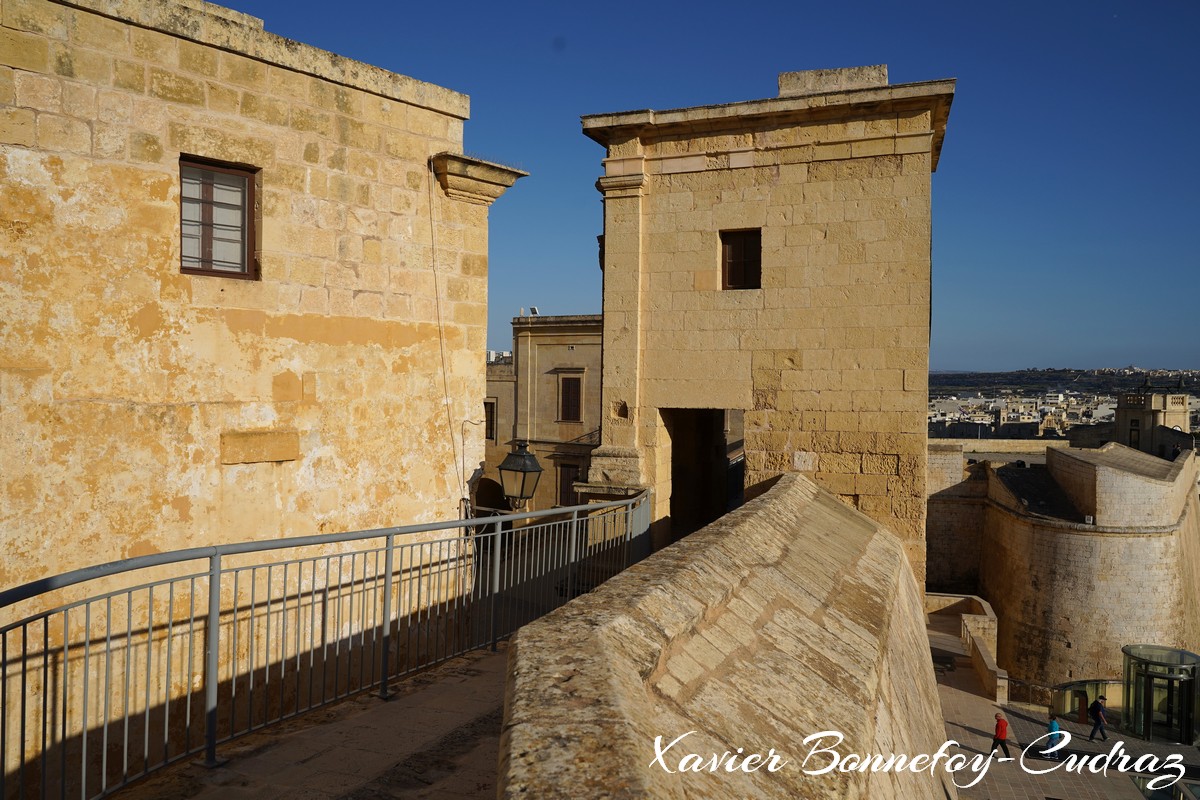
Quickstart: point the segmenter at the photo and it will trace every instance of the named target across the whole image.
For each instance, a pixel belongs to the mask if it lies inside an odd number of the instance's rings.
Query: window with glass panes
[[[720,231],[722,251],[722,285],[724,289],[761,289],[761,229],[752,230]]]
[[[254,255],[255,171],[246,168],[182,158],[180,164],[181,192],[181,270],[186,273],[252,279],[259,277]]]

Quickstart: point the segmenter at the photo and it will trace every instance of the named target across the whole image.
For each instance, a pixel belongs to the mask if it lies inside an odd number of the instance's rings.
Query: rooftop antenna
[[[539,315],[539,311],[537,307],[535,306],[531,306],[530,309],[530,315],[533,316],[537,316]]]

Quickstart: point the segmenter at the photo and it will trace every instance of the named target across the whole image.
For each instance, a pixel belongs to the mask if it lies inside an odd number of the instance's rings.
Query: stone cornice
[[[694,137],[746,129],[767,124],[792,124],[842,119],[852,115],[929,108],[932,113],[932,135],[931,150],[935,169],[944,136],[955,87],[953,79],[838,91],[825,93],[658,111],[644,110],[582,116],[583,134],[604,146],[634,138],[648,139],[685,132]]]
[[[439,182],[448,197],[475,204],[490,205],[520,178],[527,176],[526,172],[463,155],[444,152],[436,155],[430,160]]]
[[[599,177],[595,185],[597,190],[606,196],[639,196],[645,184],[645,175],[640,173]]]
[[[157,31],[232,52],[295,71],[465,120],[469,117],[469,98],[463,94],[354,60],[264,31],[261,19],[210,3],[192,0],[56,0],[59,4],[95,13],[140,27]]]

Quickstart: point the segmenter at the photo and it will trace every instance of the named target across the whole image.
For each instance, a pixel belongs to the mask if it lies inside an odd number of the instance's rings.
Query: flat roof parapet
[[[581,116],[582,133],[605,147],[635,138],[647,140],[678,136],[692,137],[775,126],[799,125],[864,115],[886,114],[930,110],[932,169],[936,170],[955,89],[955,79],[948,79],[890,85],[886,81],[886,65],[845,70],[821,70],[781,74],[781,96],[757,100],[662,110],[643,109]],[[800,93],[801,85],[814,89],[812,93]],[[798,76],[793,83],[789,76]]]
[[[807,95],[858,89],[884,87],[888,85],[888,72],[886,64],[832,69],[820,69],[780,73],[778,77],[779,97],[785,97]]]
[[[158,0],[154,2],[139,0],[56,0],[59,4],[77,8],[144,28],[157,31],[253,58],[267,63],[465,120],[469,117],[469,98],[464,94],[345,57],[264,31],[261,19],[210,3],[197,0]]]

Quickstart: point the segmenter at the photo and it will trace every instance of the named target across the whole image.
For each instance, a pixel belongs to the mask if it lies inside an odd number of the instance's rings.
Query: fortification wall
[[[1096,465],[1083,460],[1058,453],[1047,451],[1047,468],[1054,480],[1067,494],[1076,508],[1081,514],[1095,517],[1097,512],[1098,492],[1097,469]]]
[[[986,482],[974,481],[962,483],[964,491],[951,494],[931,497],[928,502],[926,537],[928,553],[926,579],[926,588],[931,591],[962,593],[976,593],[979,585],[979,569],[986,502]]]
[[[1173,525],[1179,518],[1190,494],[1195,490],[1198,461],[1190,451],[1171,463],[1149,459],[1156,469],[1161,468],[1161,476],[1144,474],[1132,468],[1122,468],[1102,463],[1095,463],[1079,456],[1078,451],[1061,450],[1048,452],[1047,466],[1056,480],[1067,492],[1082,513],[1093,516],[1096,524],[1111,527],[1157,527]],[[1148,457],[1110,449],[1119,446],[1109,445],[1110,450],[1116,458],[1131,457],[1134,461]]]
[[[986,496],[986,483],[980,479],[977,467],[972,474],[964,470],[963,447],[961,443],[948,444],[931,442],[928,449],[926,539],[927,553],[925,587],[936,592],[972,593],[977,590],[980,540],[982,528],[983,500]]]
[[[1196,457],[1189,452],[1185,458],[1177,462],[1185,476],[1171,480],[1159,480],[1110,468],[1099,469],[1097,495],[1098,499],[1096,523],[1112,526],[1157,526],[1174,524],[1189,496],[1194,495],[1196,487]]]
[[[963,448],[961,444],[948,445],[940,443],[930,442],[928,448],[926,490],[929,496],[956,486],[964,480],[964,469]]]
[[[1200,641],[1196,578],[1200,573],[1200,529],[1197,525],[1198,503],[1193,495],[1182,517],[1171,527],[1134,531],[1042,520],[1024,516],[999,503],[989,503],[985,512],[985,530],[981,552],[980,593],[992,603],[998,618],[997,661],[1012,677],[1048,685],[1070,680],[1120,676],[1122,667],[1121,646],[1134,643],[1151,643],[1194,650]]]
[[[929,658],[921,596],[896,536],[800,475],[785,475],[763,496],[610,580],[594,592],[519,631],[511,646],[500,772],[501,797],[711,798],[778,797],[835,798],[957,797],[956,789],[939,775],[888,772],[808,776],[802,771],[807,735],[835,728],[846,735],[840,753],[933,753],[944,739],[938,696]],[[665,744],[693,730],[664,760],[675,769],[684,753],[775,752],[788,761],[778,772],[669,773],[653,763],[656,736]]]
[[[964,453],[1043,454],[1049,448],[1063,448],[1071,446],[1070,441],[1063,439],[936,439],[936,444],[944,446],[954,445],[961,446]]]

